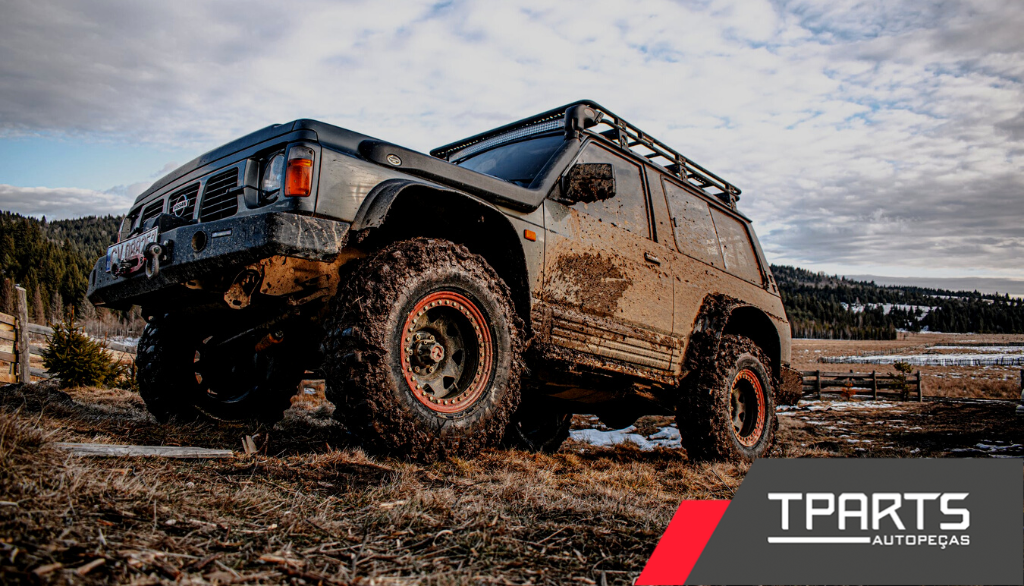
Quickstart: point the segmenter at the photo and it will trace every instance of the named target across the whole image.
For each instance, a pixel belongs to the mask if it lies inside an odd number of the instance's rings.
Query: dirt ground
[[[660,448],[645,451],[630,443],[605,447],[569,440],[556,455],[489,449],[480,456],[424,466],[394,459],[369,457],[351,443],[323,406],[315,402],[297,403],[273,430],[226,423],[157,425],[136,395],[120,390],[74,389],[65,394],[46,385],[0,387],[0,583],[91,583],[498,584],[629,584],[636,578],[681,499],[729,499],[747,471],[742,465],[691,463],[682,449]],[[810,401],[780,411],[779,457],[1024,457],[1024,418],[1015,416],[1013,400],[946,399],[921,403]],[[81,459],[51,447],[57,441],[234,448],[235,458],[203,461],[148,458]],[[646,418],[637,423],[635,433],[654,438],[673,422],[670,418]],[[260,453],[242,455],[242,437],[252,435]],[[594,417],[576,416],[574,428],[602,427]]]

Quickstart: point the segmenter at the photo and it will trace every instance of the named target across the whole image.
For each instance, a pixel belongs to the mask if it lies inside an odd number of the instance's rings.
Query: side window
[[[666,196],[673,225],[676,244],[679,251],[691,257],[721,269],[726,268],[722,255],[708,203],[671,182],[663,181]]]
[[[645,237],[650,235],[644,190],[641,175],[641,169],[638,165],[615,154],[602,146],[592,142],[584,148],[577,161],[579,163],[612,163],[615,178],[616,194],[613,198],[597,202],[576,204],[580,210],[600,220]]]
[[[762,280],[756,254],[753,248],[745,223],[714,208],[712,212],[726,265],[726,270],[731,273],[750,282],[762,285]]]

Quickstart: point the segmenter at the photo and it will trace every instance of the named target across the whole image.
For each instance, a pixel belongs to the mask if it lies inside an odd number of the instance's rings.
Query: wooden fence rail
[[[21,287],[16,287],[17,316],[0,313],[0,383],[15,383],[50,378],[42,363],[42,354],[53,334],[53,328],[31,323],[28,319],[26,290]],[[135,354],[135,347],[113,342],[105,342],[105,346],[108,350],[130,354]],[[33,335],[39,340],[33,341]]]
[[[840,389],[843,394],[871,396],[876,400],[882,395],[896,395],[904,399],[914,392],[918,401],[923,401],[923,378],[920,371],[904,375],[872,372],[847,372],[802,371],[804,396],[815,396],[820,400],[825,389]]]

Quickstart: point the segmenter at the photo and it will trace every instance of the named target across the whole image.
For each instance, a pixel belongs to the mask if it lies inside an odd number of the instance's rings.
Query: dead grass
[[[631,443],[605,449],[570,441],[554,456],[492,449],[476,457],[423,466],[399,460],[372,458],[350,444],[344,431],[330,417],[330,408],[313,395],[294,402],[285,420],[272,429],[235,423],[156,424],[136,395],[120,390],[72,389],[65,395],[49,385],[0,387],[0,582],[97,583],[307,583],[339,584],[632,583],[682,499],[730,499],[748,469],[739,465],[690,463],[683,450],[640,451]],[[781,417],[779,457],[814,457],[986,455],[970,449],[1024,433],[1012,402],[905,403],[891,409],[856,411],[806,406]],[[255,456],[213,461],[77,458],[49,447],[52,441],[73,441],[239,448],[245,435],[253,436],[259,451]],[[636,424],[641,433],[653,432],[672,420],[645,417]],[[986,394],[1006,393],[1002,387],[983,389]],[[943,392],[958,392],[952,378]]]
[[[746,470],[729,464],[691,465],[678,449],[643,453],[628,445],[608,450],[572,443],[554,456],[493,449],[476,458],[423,466],[390,459],[376,460],[347,445],[338,427],[307,425],[309,413],[295,413],[276,430],[255,430],[227,425],[160,426],[149,420],[135,396],[115,391],[74,390],[74,404],[50,404],[43,398],[7,397],[0,413],[0,499],[11,504],[0,505],[0,576],[13,581],[39,577],[54,583],[90,582],[275,583],[287,582],[392,584],[537,583],[629,583],[637,576],[681,499],[730,498]],[[146,459],[83,459],[51,449],[46,442],[57,440],[145,443],[160,438],[196,445],[234,446],[244,432],[262,433],[261,453],[252,458],[199,462]],[[81,577],[74,571],[102,558]]]

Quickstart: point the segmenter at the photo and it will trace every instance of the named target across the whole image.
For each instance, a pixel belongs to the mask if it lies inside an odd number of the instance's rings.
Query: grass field
[[[799,370],[845,371],[891,373],[896,369],[889,364],[833,363],[819,363],[819,357],[828,357],[883,354],[897,356],[962,352],[977,345],[977,351],[982,352],[987,349],[985,345],[1004,344],[1024,344],[1024,335],[1005,335],[902,333],[899,340],[873,341],[854,341],[803,339],[793,340],[792,366]],[[1020,399],[1022,366],[921,366],[913,368],[921,370],[925,378],[925,395],[953,397]],[[942,349],[951,346],[960,350]]]
[[[316,402],[299,402],[273,430],[225,423],[159,425],[150,418],[137,395],[117,390],[74,389],[65,394],[48,385],[0,387],[0,582],[96,583],[497,584],[629,584],[639,573],[681,499],[729,499],[747,472],[744,466],[690,462],[682,448],[641,450],[631,443],[602,447],[571,440],[554,456],[495,449],[474,458],[424,466],[395,459],[370,457],[349,443],[343,431]],[[952,400],[899,403],[808,401],[780,412],[779,457],[875,457],[1024,456],[1024,418],[1015,417],[1013,401]],[[49,445],[58,441],[234,448],[235,458],[203,461],[135,458],[88,459],[71,456]],[[644,418],[634,432],[648,438],[664,431],[671,418]],[[961,380],[964,394],[986,394],[977,381],[1006,380],[991,377]],[[842,343],[813,342],[821,351],[851,353]],[[259,452],[249,457],[242,454],[242,437],[252,436]],[[600,426],[592,417],[576,416],[575,428]],[[805,356],[810,343],[798,340],[794,355]],[[797,367],[814,369],[809,359]]]

